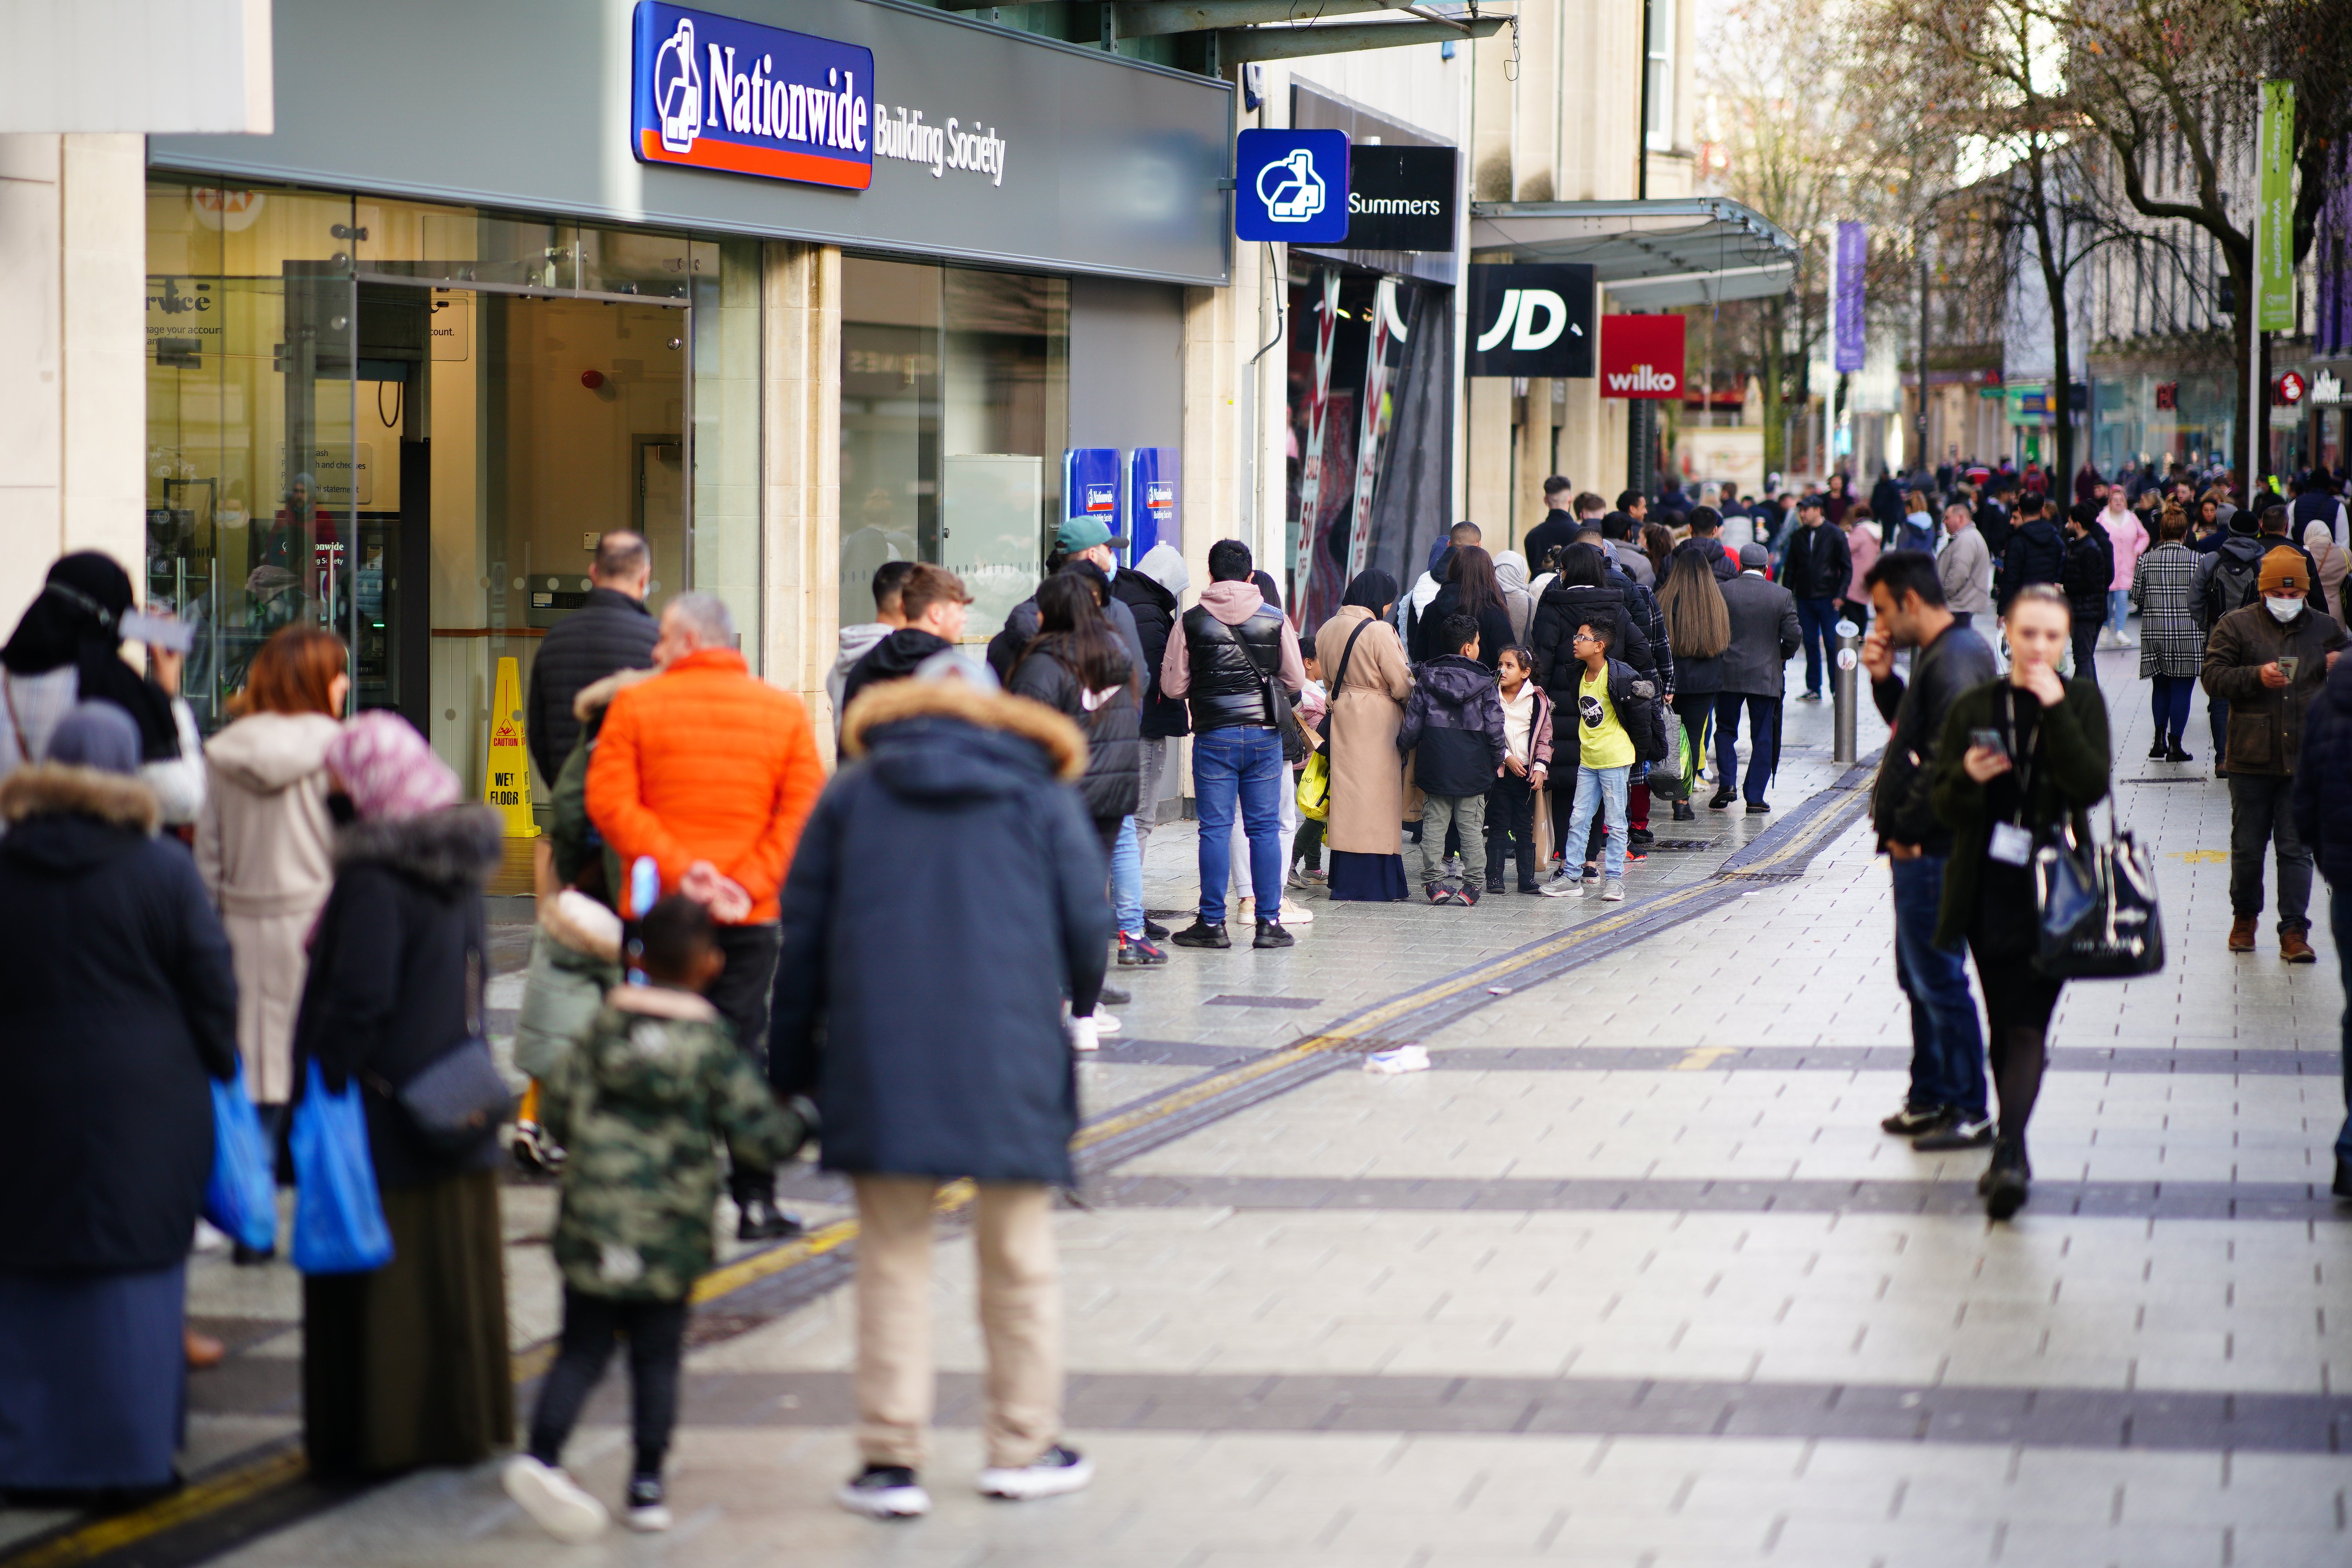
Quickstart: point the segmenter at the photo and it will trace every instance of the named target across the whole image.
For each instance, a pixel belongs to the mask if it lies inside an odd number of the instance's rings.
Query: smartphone
[[[192,624],[152,616],[137,611],[129,611],[121,617],[119,628],[123,638],[176,653],[185,654],[193,647],[195,629]]]
[[[1996,729],[1985,728],[1971,731],[1969,737],[1971,749],[1981,748],[2003,756],[2007,755],[2005,742],[2001,732]]]
[[[2300,662],[2299,656],[2283,656],[2276,660],[2283,674],[2290,683],[2294,679]]]

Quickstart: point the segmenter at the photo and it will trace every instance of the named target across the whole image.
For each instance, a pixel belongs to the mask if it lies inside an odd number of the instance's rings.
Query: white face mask
[[[2291,621],[2306,607],[2305,599],[2297,597],[2266,597],[2264,601],[2265,606],[2275,620],[2284,623]]]

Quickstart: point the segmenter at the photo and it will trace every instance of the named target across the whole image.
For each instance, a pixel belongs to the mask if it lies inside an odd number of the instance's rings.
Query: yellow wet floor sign
[[[518,658],[507,656],[499,659],[492,707],[485,802],[500,812],[509,838],[533,838],[540,833],[533,818]]]

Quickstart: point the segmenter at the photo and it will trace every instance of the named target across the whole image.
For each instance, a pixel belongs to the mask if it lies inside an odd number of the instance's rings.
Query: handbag
[[[379,1079],[371,1079],[372,1086],[399,1104],[425,1142],[443,1154],[461,1157],[491,1138],[513,1110],[514,1100],[482,1029],[478,1010],[480,954],[469,945],[467,961],[467,1036],[395,1089]]]
[[[1229,626],[1211,616],[1208,624],[1221,627],[1225,638],[1240,647],[1249,661],[1266,697],[1273,726],[1279,735],[1285,764],[1296,766],[1310,752],[1304,726],[1297,718],[1278,679],[1264,670],[1254,655]]]
[[[1679,799],[1692,777],[1693,761],[1688,731],[1670,711],[1663,720],[1677,739],[1669,744],[1665,757],[1650,763],[1648,784],[1654,796],[1662,799]]]
[[[245,1084],[241,1064],[228,1080],[210,1079],[215,1125],[214,1164],[203,1196],[203,1217],[249,1250],[265,1253],[275,1246],[277,1220],[273,1156]]]
[[[2060,841],[2038,848],[2033,862],[2038,931],[2034,967],[2046,977],[2061,980],[2134,977],[2158,973],[2165,963],[2163,935],[2152,859],[2131,834],[2116,826],[2111,799],[2109,837],[2084,847],[2078,843],[2071,826],[2062,826]]]
[[[391,1261],[394,1248],[381,1205],[359,1083],[353,1079],[340,1095],[329,1092],[317,1060],[308,1063],[304,1094],[295,1109],[289,1143],[297,1185],[290,1260],[299,1272],[321,1275],[372,1272]]]
[[[1318,750],[1308,755],[1301,773],[1296,796],[1298,811],[1303,817],[1317,821],[1328,821],[1329,804],[1329,776],[1328,756],[1324,751]]]

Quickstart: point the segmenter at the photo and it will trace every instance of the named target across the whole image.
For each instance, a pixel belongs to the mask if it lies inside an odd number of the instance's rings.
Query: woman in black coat
[[[337,834],[335,883],[319,919],[293,1041],[299,1089],[315,1060],[331,1091],[361,1083],[377,1180],[395,1256],[374,1273],[312,1276],[304,1279],[304,1436],[312,1470],[333,1475],[384,1474],[432,1464],[470,1465],[512,1439],[513,1419],[494,1134],[460,1154],[444,1153],[424,1141],[395,1098],[400,1089],[480,1029],[486,963],[482,881],[502,855],[502,825],[488,807],[460,805],[458,782],[406,721],[382,710],[361,714],[330,746],[325,762],[354,818]]]
[[[1132,667],[1124,643],[1102,614],[1095,587],[1077,574],[1060,574],[1047,579],[1038,590],[1039,629],[1016,663],[1005,689],[1039,701],[1074,721],[1087,738],[1087,765],[1079,787],[1108,860],[1124,818],[1136,810],[1139,789],[1139,710]]]
[[[1441,647],[1443,626],[1452,615],[1467,615],[1477,620],[1480,635],[1478,658],[1490,671],[1496,668],[1502,649],[1517,640],[1491,555],[1482,548],[1475,545],[1454,549],[1446,579],[1415,623],[1411,655],[1415,665],[1456,653],[1457,649]]]
[[[227,1079],[237,1070],[236,993],[229,946],[188,854],[152,837],[160,813],[154,793],[138,779],[141,730],[111,703],[81,702],[56,725],[44,763],[19,768],[0,784],[0,1489],[84,1502],[169,1489],[183,1424],[184,1260],[213,1159],[213,1107],[207,1078]]]

